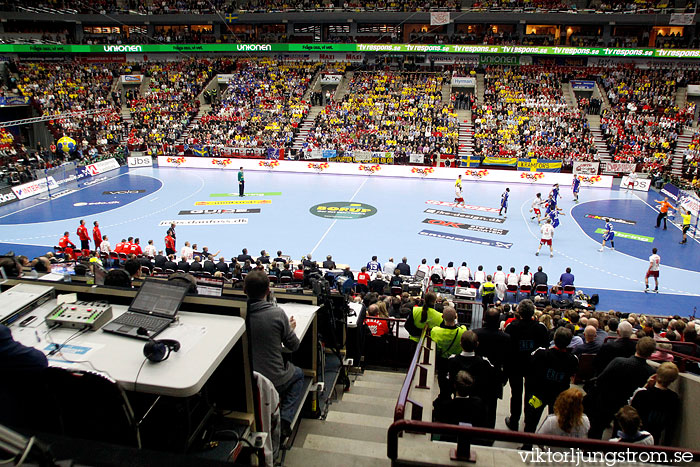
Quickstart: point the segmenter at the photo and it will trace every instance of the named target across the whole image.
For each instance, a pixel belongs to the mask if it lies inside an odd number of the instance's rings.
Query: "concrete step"
[[[379,403],[375,404],[369,404],[367,403],[342,400],[332,405],[332,409],[333,413],[341,412],[346,413],[362,415],[370,415],[390,418],[393,417],[396,400],[383,404]],[[356,395],[359,397],[366,397],[371,398],[371,396]]]
[[[332,422],[378,428],[387,429],[393,422],[393,418],[389,417],[372,415],[359,414],[346,412],[336,411],[334,407],[327,415],[326,421]]]
[[[284,465],[291,467],[326,467],[339,465],[339,457],[337,453],[305,448],[293,447],[286,455]],[[391,461],[387,458],[381,459],[349,454],[343,454],[341,466],[346,467],[358,467],[391,466]]]
[[[346,455],[351,455],[365,457],[382,460],[387,459],[386,446],[385,442],[362,441],[343,438],[310,434],[306,438],[302,447],[305,449],[313,449],[319,451],[324,451],[343,455],[343,460],[342,465],[346,465],[344,461]]]
[[[295,439],[295,445],[302,447],[307,436],[311,434],[325,436],[342,436],[343,438],[364,441],[377,442],[382,441],[386,438],[387,432],[386,428],[373,427],[333,422],[325,420],[317,420],[305,419],[301,425]]]

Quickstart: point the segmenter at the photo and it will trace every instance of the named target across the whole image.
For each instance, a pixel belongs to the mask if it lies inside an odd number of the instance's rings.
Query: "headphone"
[[[144,345],[143,352],[144,356],[149,360],[155,363],[164,361],[168,359],[171,351],[178,352],[180,349],[181,345],[178,340],[168,339],[155,340],[148,335],[148,331],[144,328],[138,328],[137,334],[143,336],[148,336],[148,342]]]

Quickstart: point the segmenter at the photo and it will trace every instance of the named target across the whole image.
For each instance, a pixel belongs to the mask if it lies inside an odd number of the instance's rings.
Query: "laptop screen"
[[[415,279],[419,280],[423,280],[425,277],[425,272],[422,270],[417,270],[415,274]]]
[[[67,274],[71,275],[75,275],[75,262],[66,262],[62,263],[51,264],[51,273],[59,274],[63,275]]]
[[[181,284],[147,278],[142,285],[130,306],[129,311],[166,317],[174,317],[179,309],[181,303],[187,293],[188,287]]]
[[[224,282],[222,278],[206,277],[196,277],[197,288],[197,292],[199,295],[218,296],[222,296]]]

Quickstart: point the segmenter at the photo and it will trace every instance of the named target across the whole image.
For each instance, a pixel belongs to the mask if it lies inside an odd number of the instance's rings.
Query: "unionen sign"
[[[103,47],[105,52],[142,52],[142,47],[139,45],[107,45]]]

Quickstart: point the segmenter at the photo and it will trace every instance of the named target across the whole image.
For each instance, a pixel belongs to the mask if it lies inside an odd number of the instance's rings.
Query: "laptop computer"
[[[188,285],[147,278],[142,285],[127,311],[103,327],[104,331],[134,338],[145,339],[153,338],[164,330],[173,322],[181,304],[188,290]]]
[[[415,273],[414,280],[417,281],[422,281],[424,280],[426,275],[425,271],[421,270],[417,270]]]

